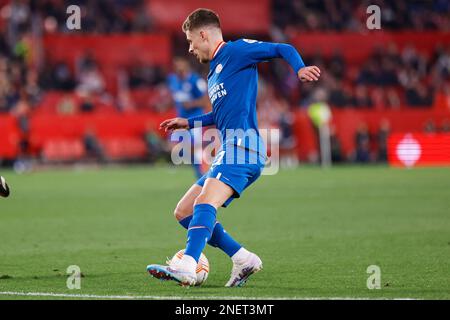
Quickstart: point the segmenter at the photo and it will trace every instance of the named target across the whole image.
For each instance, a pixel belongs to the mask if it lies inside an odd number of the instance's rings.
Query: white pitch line
[[[182,300],[186,299],[189,300],[193,299],[198,300],[261,300],[373,300],[391,300],[390,298],[369,298],[365,297],[361,298],[353,297],[254,297],[232,296],[161,296],[145,295],[141,296],[121,295],[103,295],[81,294],[50,293],[38,292],[0,292],[0,295],[7,296],[25,296],[44,297],[65,298],[110,299],[141,299],[164,300]],[[392,300],[415,300],[414,298],[392,298]]]

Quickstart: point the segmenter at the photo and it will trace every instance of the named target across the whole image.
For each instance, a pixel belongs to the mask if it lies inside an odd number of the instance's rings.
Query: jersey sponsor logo
[[[224,86],[224,83],[219,83],[221,84],[214,85],[209,91],[209,95],[211,103],[212,105],[216,100],[218,98],[220,98],[228,94]]]

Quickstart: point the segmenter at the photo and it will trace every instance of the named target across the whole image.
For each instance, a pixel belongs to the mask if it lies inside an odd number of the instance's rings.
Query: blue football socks
[[[212,235],[208,242],[211,246],[216,247],[220,249],[225,252],[228,256],[232,257],[242,246],[227,233],[219,222],[216,222],[213,231]],[[190,223],[193,217],[192,215],[178,221],[186,229],[188,229]]]
[[[213,234],[212,234],[211,238],[208,243],[212,246],[220,248],[223,251],[231,258],[242,246],[237,242],[226,232],[221,224],[217,222],[214,228]]]
[[[198,262],[200,255],[207,243],[210,239],[213,231],[216,218],[216,209],[209,204],[199,204],[194,206],[193,217],[189,223],[187,236],[188,236],[187,244],[185,254],[190,256],[194,258]]]

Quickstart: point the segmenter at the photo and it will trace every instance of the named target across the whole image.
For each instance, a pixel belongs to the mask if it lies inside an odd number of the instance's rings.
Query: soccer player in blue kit
[[[230,278],[225,286],[234,287],[243,285],[251,275],[262,269],[262,261],[257,255],[243,247],[225,231],[221,223],[216,220],[217,209],[222,206],[226,207],[235,198],[239,198],[242,192],[260,176],[267,158],[265,149],[258,131],[256,113],[257,81],[258,77],[257,64],[274,58],[281,58],[287,61],[302,82],[318,81],[321,72],[317,66],[305,66],[300,55],[294,47],[288,44],[272,43],[243,39],[224,43],[218,14],[208,9],[197,9],[188,16],[182,27],[189,45],[189,53],[193,54],[201,63],[210,63],[210,70],[208,77],[208,92],[212,107],[212,112],[189,118],[174,118],[163,121],[159,126],[167,131],[192,128],[200,123],[204,126],[214,125],[221,132],[222,144],[208,172],[191,187],[179,202],[174,212],[175,216],[181,225],[187,229],[187,245],[182,259],[175,265],[147,265],[147,271],[154,277],[166,280],[174,280],[185,286],[195,285],[197,263],[202,252],[207,243],[222,250],[232,259],[233,265]],[[251,139],[245,139],[248,132]]]
[[[207,103],[207,94],[206,96],[207,86],[206,81],[199,75],[191,70],[189,62],[186,58],[180,57],[176,57],[174,60],[174,72],[168,75],[167,80],[167,84],[172,96],[176,109],[178,117],[185,118],[191,118],[203,114],[203,108]],[[191,162],[198,180],[203,175],[201,163],[202,159],[202,151],[197,148],[193,148],[192,153]],[[201,128],[193,128],[189,130],[193,138],[196,134],[201,136],[202,130]]]

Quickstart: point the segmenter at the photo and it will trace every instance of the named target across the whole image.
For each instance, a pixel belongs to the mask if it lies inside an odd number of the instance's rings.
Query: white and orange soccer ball
[[[208,277],[209,271],[209,262],[205,255],[202,253],[200,257],[197,265],[196,274],[197,278],[195,286],[199,286],[205,282]],[[173,266],[180,262],[180,261],[184,254],[185,250],[186,249],[183,249],[179,251],[169,260],[166,261],[169,266]]]

